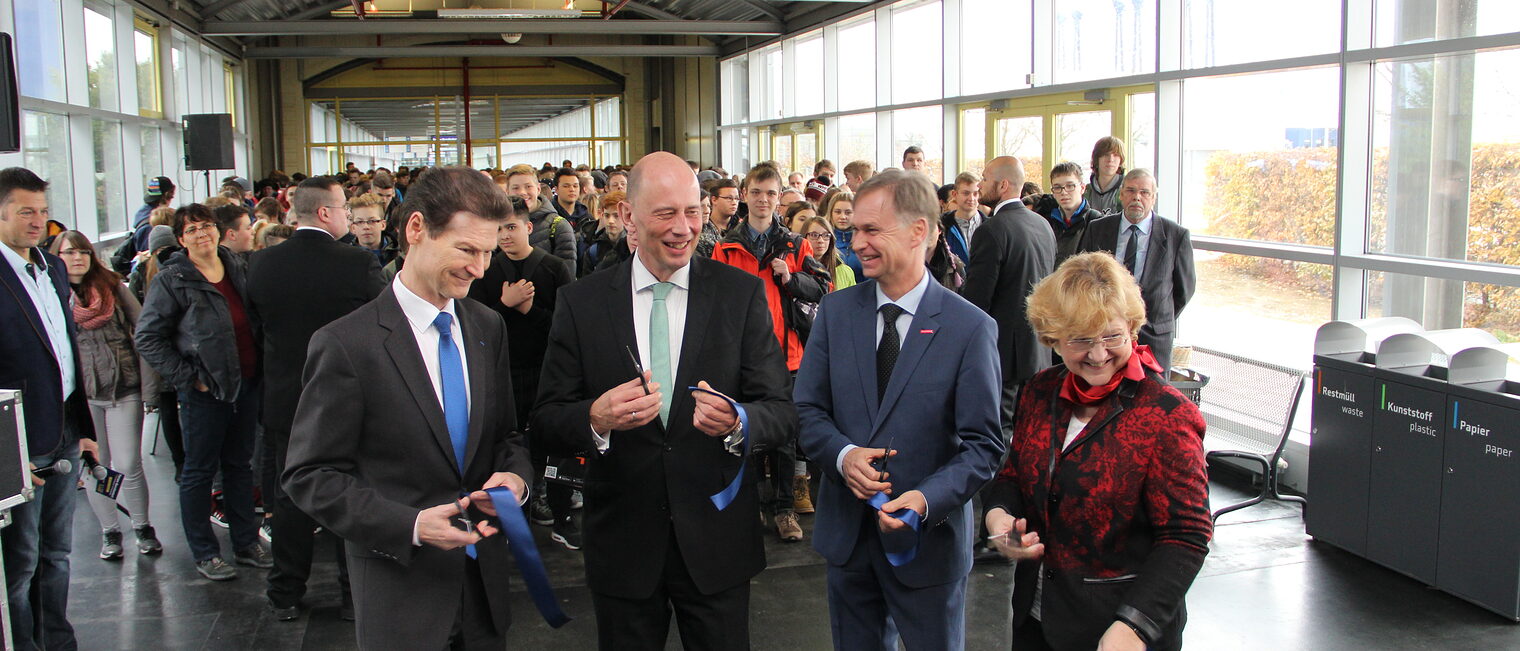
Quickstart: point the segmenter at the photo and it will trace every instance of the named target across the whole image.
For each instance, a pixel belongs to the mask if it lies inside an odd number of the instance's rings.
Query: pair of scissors
[[[895,434],[889,440],[886,448],[886,452],[881,458],[881,466],[879,469],[879,473],[878,481],[884,481],[888,467],[889,460],[894,451],[893,444],[895,440]]]

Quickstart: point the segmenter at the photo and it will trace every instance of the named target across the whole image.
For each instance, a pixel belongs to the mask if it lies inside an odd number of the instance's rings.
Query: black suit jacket
[[[972,240],[970,260],[962,296],[994,318],[998,325],[998,349],[1002,365],[1002,379],[1005,386],[1020,385],[1049,364],[1050,358],[1026,317],[1026,299],[1033,286],[1053,270],[1057,243],[1045,218],[1027,209],[1020,201],[1013,201],[985,219]]]
[[[1175,327],[1176,319],[1192,296],[1196,286],[1193,253],[1188,230],[1169,219],[1154,214],[1145,263],[1139,283],[1146,310],[1147,323],[1142,327],[1141,334],[1169,341]],[[1116,251],[1120,230],[1128,224],[1122,213],[1097,219],[1089,224],[1079,247],[1080,252],[1104,251],[1112,254]]]
[[[361,249],[339,243],[327,233],[314,230],[298,230],[287,242],[254,253],[250,258],[245,301],[263,328],[265,382],[262,421],[266,431],[289,433],[301,390],[302,371],[306,362],[308,342],[318,329],[349,313],[378,296],[385,283],[375,258]]]
[[[493,254],[491,263],[482,276],[471,285],[468,296],[494,310],[502,316],[508,331],[510,354],[513,366],[521,372],[531,372],[534,386],[542,364],[559,288],[570,284],[574,279],[563,261],[535,247],[523,263],[521,276],[513,262],[499,251]],[[504,305],[500,299],[503,286],[524,278],[533,283],[535,293],[532,306],[526,314]]]
[[[49,455],[76,438],[96,439],[84,391],[70,291],[63,261],[35,247],[32,251],[33,260],[45,267],[62,309],[74,360],[75,390],[70,396],[63,396],[60,366],[40,314],[25,286],[8,261],[0,259],[0,388],[21,389],[29,456]]]
[[[747,408],[752,447],[771,446],[794,437],[799,423],[789,395],[789,375],[776,340],[761,280],[743,271],[702,257],[691,260],[690,289],[683,340],[675,373],[669,429],[656,420],[635,430],[609,432],[610,446],[605,454],[596,453],[589,422],[590,404],[605,392],[636,377],[625,347],[637,351],[631,297],[633,260],[580,280],[560,291],[532,425],[561,454],[586,454],[589,460],[584,495],[585,559],[588,585],[593,591],[625,599],[650,598],[657,584],[668,545],[678,544],[696,586],[708,595],[746,582],[765,567],[754,482],[745,481],[731,506],[719,512],[708,498],[728,486],[744,460],[723,450],[722,438],[710,437],[693,427],[694,400],[687,388],[703,380]]]
[[[412,545],[414,524],[420,510],[457,500],[462,493],[480,488],[494,472],[512,471],[526,480],[532,477],[531,465],[517,433],[504,326],[496,313],[470,300],[455,301],[466,357],[471,400],[465,472],[458,470],[443,411],[429,378],[416,339],[392,289],[386,288],[378,298],[317,331],[312,338],[301,398],[295,415],[283,483],[297,507],[346,541],[357,611],[359,644],[363,648],[444,648],[459,610],[467,565],[465,551]],[[505,633],[510,623],[508,608],[509,550],[501,534],[477,544],[479,570],[490,597],[488,605],[497,630]]]

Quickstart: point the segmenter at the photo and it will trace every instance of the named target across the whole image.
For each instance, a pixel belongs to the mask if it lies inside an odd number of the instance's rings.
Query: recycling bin
[[[1443,462],[1448,406],[1449,370],[1452,358],[1460,350],[1499,343],[1492,335],[1478,329],[1456,329],[1395,334],[1384,340],[1377,350],[1374,373],[1376,406],[1372,413],[1372,451],[1369,475],[1366,558],[1430,585],[1436,584],[1441,497],[1445,466]]]
[[[1374,374],[1377,347],[1389,336],[1422,331],[1420,324],[1406,318],[1388,318],[1329,322],[1320,327],[1316,335],[1314,365],[1310,452],[1308,473],[1310,502],[1305,511],[1306,532],[1317,539],[1362,556],[1366,555],[1369,478],[1372,449],[1372,416],[1377,407]]]
[[[1520,411],[1520,379],[1515,360],[1520,360],[1520,344],[1471,348],[1457,353],[1451,361],[1444,446],[1444,473],[1442,480],[1436,582],[1437,588],[1520,622],[1520,498]]]

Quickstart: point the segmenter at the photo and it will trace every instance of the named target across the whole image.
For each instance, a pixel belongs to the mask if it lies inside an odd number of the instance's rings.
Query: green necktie
[[[661,282],[653,285],[653,302],[650,315],[649,327],[650,365],[654,382],[658,384],[662,395],[660,411],[661,422],[668,426],[670,410],[674,394],[673,377],[670,355],[669,328],[669,321],[665,302],[668,295],[676,287],[673,283]]]

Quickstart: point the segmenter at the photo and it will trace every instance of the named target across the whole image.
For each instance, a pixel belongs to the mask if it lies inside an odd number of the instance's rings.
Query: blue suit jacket
[[[71,310],[71,293],[62,260],[37,248],[32,253],[45,261],[56,296],[63,308],[70,344],[74,349],[76,388],[71,396],[63,396],[59,364],[38,311],[11,265],[0,259],[0,388],[21,389],[29,454],[34,457],[53,453],[66,443],[77,438],[96,438],[83,391],[83,377],[80,371],[75,327]]]
[[[939,585],[967,576],[971,566],[971,538],[975,530],[969,500],[994,474],[1007,447],[999,432],[1000,373],[995,322],[975,306],[931,280],[907,332],[886,393],[878,405],[876,381],[876,283],[871,281],[827,295],[820,305],[796,382],[795,393],[803,449],[823,470],[813,545],[831,564],[844,565],[863,535],[882,535],[875,527],[863,528],[863,511],[872,508],[849,491],[837,469],[836,459],[845,446],[885,447],[890,439],[898,454],[889,461],[890,482],[896,495],[915,489],[925,494],[928,515],[917,538],[916,559],[893,570],[900,581],[912,587]],[[898,550],[913,543],[911,532],[883,537],[883,547]]]

